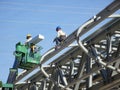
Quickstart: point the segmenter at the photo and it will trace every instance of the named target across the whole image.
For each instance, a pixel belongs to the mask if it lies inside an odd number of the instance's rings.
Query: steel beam
[[[58,64],[62,65],[71,60],[71,57],[78,57],[76,56],[81,54],[81,50],[77,47],[74,47],[72,48],[61,56],[53,61],[52,64],[56,63],[60,63]],[[91,41],[96,41],[97,42],[101,39],[103,39],[98,37],[102,34],[104,36],[103,34],[106,32],[106,30],[105,26],[102,27],[105,27],[96,31],[97,34],[93,34],[92,37],[94,38],[91,38],[91,36],[88,37],[92,39],[89,39],[90,42]],[[110,23],[113,23],[113,25],[111,24],[110,26],[110,30],[107,29],[108,31],[107,30],[108,33],[112,31],[113,34],[116,29],[117,31],[120,25],[120,20],[115,19],[111,21],[109,21],[111,22],[107,24],[109,25]],[[43,75],[42,74],[38,72],[38,73],[32,76],[31,79],[29,77],[28,81],[30,80],[34,81],[32,80],[36,81],[40,79],[39,76]],[[87,37],[86,39],[83,40],[85,41],[89,40],[88,39]],[[34,78],[37,77],[36,79]]]
[[[71,83],[70,83],[65,87],[67,88],[74,85],[80,81],[81,80],[83,80],[91,75],[96,72],[101,70],[102,69],[104,68],[102,67],[98,67],[94,69],[93,69],[87,74],[83,74],[81,78],[76,79]],[[117,58],[108,63],[108,65],[113,63],[119,60],[120,60],[120,57]]]
[[[92,67],[92,58],[88,57],[87,56],[86,69],[86,73],[89,73],[91,71]],[[92,85],[92,81],[93,83],[92,79],[93,77],[92,76],[94,75],[90,75],[86,80],[86,89],[90,88]]]
[[[111,4],[98,14],[95,16],[97,17],[95,22],[94,22],[87,26],[83,32],[82,32],[80,36],[81,36],[95,26],[111,14],[120,8],[120,2],[116,0],[117,1],[115,1]],[[71,57],[75,57],[76,59],[77,55],[81,55],[81,53],[82,53],[78,47],[75,47],[73,48],[66,52],[67,53],[62,56],[64,57],[60,57],[56,59],[56,60],[52,62],[52,64],[57,63],[59,63],[59,65],[63,65],[67,62],[69,62]],[[65,48],[70,44],[76,39],[76,33],[78,29],[76,30],[74,31],[76,32],[74,32],[69,36],[68,37],[63,44],[61,48],[53,52],[46,57],[45,58],[42,63],[46,62],[47,61],[55,55]],[[44,77],[40,71],[38,72],[31,77],[26,80],[29,80],[33,82],[40,80],[40,78],[44,78]],[[108,27],[113,27],[109,29],[111,30],[107,30],[108,31],[107,33],[109,32],[114,33],[114,31],[120,27],[120,23],[118,23],[115,25],[112,24],[116,24],[115,23],[117,22],[113,23],[112,22],[111,26]],[[98,35],[100,38],[95,38],[92,40],[93,38],[91,40],[95,43],[99,42],[101,40],[99,39],[103,39],[104,37],[100,37],[100,36],[101,35],[97,34],[96,37],[98,37]],[[80,78],[77,79],[82,80],[86,78],[92,74],[90,71],[88,74],[84,74],[86,75],[85,77],[84,75]],[[68,87],[69,86],[70,86],[74,84],[75,83],[69,83]],[[21,78],[19,80],[25,76],[25,75],[28,71],[26,73],[25,72],[23,76],[21,76]],[[99,31],[101,31],[105,32],[103,31],[107,29],[105,28]],[[102,67],[99,67],[97,71],[102,69]],[[49,74],[49,72],[50,72],[52,71],[47,69]],[[23,84],[23,89],[25,89],[25,87]],[[80,82],[78,81],[72,81],[75,82]],[[118,20],[115,21],[120,22],[120,20],[116,21]],[[33,70],[29,71],[30,72]],[[102,32],[98,32],[100,33]],[[92,35],[94,36],[96,35]],[[95,42],[94,39],[95,41],[96,40]]]
[[[97,17],[95,22],[91,23],[84,31],[83,29],[83,33],[82,31],[80,36],[87,32],[92,28],[102,21],[116,11],[120,8],[120,4],[119,0],[116,0],[114,1],[103,10],[95,16]],[[62,50],[69,45],[74,41],[75,41],[76,37],[76,34],[78,29],[76,30],[72,33],[72,34],[68,36],[64,43],[63,43],[61,48],[57,50],[52,53],[51,53],[45,58],[43,62],[45,62],[49,60],[50,58],[54,56]],[[23,73],[25,74],[21,76],[21,78],[19,78],[19,80],[24,77],[25,75],[26,77],[26,73],[30,72],[29,73],[33,70],[31,70],[29,71],[25,73]]]
[[[78,78],[81,78],[83,74],[85,68],[86,58],[86,54],[84,53],[82,53],[82,59],[80,61],[77,74],[76,76],[76,80]],[[81,81],[80,81],[74,86],[74,90],[79,90],[79,88]]]
[[[89,90],[96,90],[96,88],[100,90],[112,90],[110,89],[114,90],[118,90],[118,88],[116,89],[111,89],[113,88],[120,85],[120,74],[118,74],[114,76],[113,75],[111,83],[105,84],[104,83],[104,82],[99,83],[88,89]]]

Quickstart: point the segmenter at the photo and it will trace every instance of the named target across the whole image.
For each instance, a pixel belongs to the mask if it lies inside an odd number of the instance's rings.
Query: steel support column
[[[58,75],[60,78],[60,82],[58,83],[62,82],[61,83],[66,86],[68,84],[65,76],[64,77],[64,73],[61,68],[58,67]]]
[[[34,83],[30,84],[30,85],[28,90],[37,90],[37,85],[36,87],[35,83]]]
[[[92,65],[92,58],[91,58],[87,56],[86,69],[86,73],[89,73],[91,71]],[[92,75],[90,75],[86,80],[86,89],[90,88],[92,85]]]
[[[79,67],[78,68],[78,72],[76,76],[76,78],[81,78],[83,74],[85,68],[86,58],[87,55],[84,53],[82,53],[82,59],[80,59]],[[74,85],[74,90],[79,90],[79,88],[81,81],[77,82],[79,83],[76,83],[75,87]]]
[[[69,78],[69,82],[72,82],[72,76],[74,73],[74,61],[72,59],[70,62],[70,67]]]
[[[41,86],[41,90],[46,90],[46,80],[43,80]]]
[[[120,41],[119,41],[116,54],[116,57],[120,56]]]
[[[91,51],[94,57],[95,55],[96,59],[97,61],[98,59],[99,58],[97,49],[92,45],[91,46]],[[103,78],[103,81],[106,82],[107,80],[107,74],[105,69],[101,69],[103,70],[100,70],[100,72]],[[96,63],[98,67],[102,67],[102,65],[97,62]]]
[[[48,90],[53,90],[53,87],[54,85],[52,81],[49,81],[49,83]]]
[[[112,50],[112,42],[110,34],[108,34],[106,38],[107,38],[107,43],[106,47],[107,57],[106,58],[107,62],[111,61],[111,58],[112,54],[111,56]],[[106,68],[107,76],[107,83],[111,82],[111,78],[112,72],[114,70],[108,69],[110,68]]]

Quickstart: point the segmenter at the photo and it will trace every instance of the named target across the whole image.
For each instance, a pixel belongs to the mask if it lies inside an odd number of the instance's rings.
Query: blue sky
[[[96,14],[113,1],[114,0],[0,0],[0,46],[0,56],[1,60],[0,65],[0,80],[1,80],[5,83],[7,79],[9,72],[9,68],[12,68],[14,61],[13,51],[15,50],[15,44],[20,41],[24,43],[25,42],[25,38],[28,33],[32,34],[33,37],[39,34],[40,34],[44,35],[45,39],[41,42],[39,43],[43,48],[41,52],[43,53],[55,45],[52,41],[56,35],[56,31],[55,30],[56,26],[61,26],[64,31],[69,35],[71,33],[82,24],[94,15]]]

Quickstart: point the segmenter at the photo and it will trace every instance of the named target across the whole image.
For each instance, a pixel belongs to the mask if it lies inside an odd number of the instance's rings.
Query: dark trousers
[[[56,42],[56,46],[57,45],[61,42],[67,38],[65,37],[67,36],[63,35],[59,37],[57,37],[53,40]]]

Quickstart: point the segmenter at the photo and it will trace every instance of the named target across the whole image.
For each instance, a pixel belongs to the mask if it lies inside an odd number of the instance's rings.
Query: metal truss
[[[119,0],[115,0],[103,10],[95,16],[93,17],[84,24],[77,29],[71,34],[70,34],[61,46],[61,48],[57,50],[56,51],[54,47],[45,53],[42,57],[41,61],[41,65],[39,65],[28,71],[25,70],[25,71],[18,75],[15,81],[14,80],[15,90],[96,90],[96,88],[99,90],[111,90],[115,89],[116,90],[120,89],[120,19],[119,17],[115,18],[112,19],[97,30],[93,33],[84,39],[80,40],[81,36],[85,34],[101,22],[107,18],[116,11],[119,10],[120,6],[120,2]],[[74,43],[75,40],[79,43],[77,45],[71,48],[61,55],[54,60],[46,66],[42,65],[48,61],[54,56],[64,49],[68,47],[69,47],[69,45]],[[18,84],[18,80],[19,81],[29,74],[38,67],[41,69],[36,73],[29,77],[24,81],[26,83]]]

